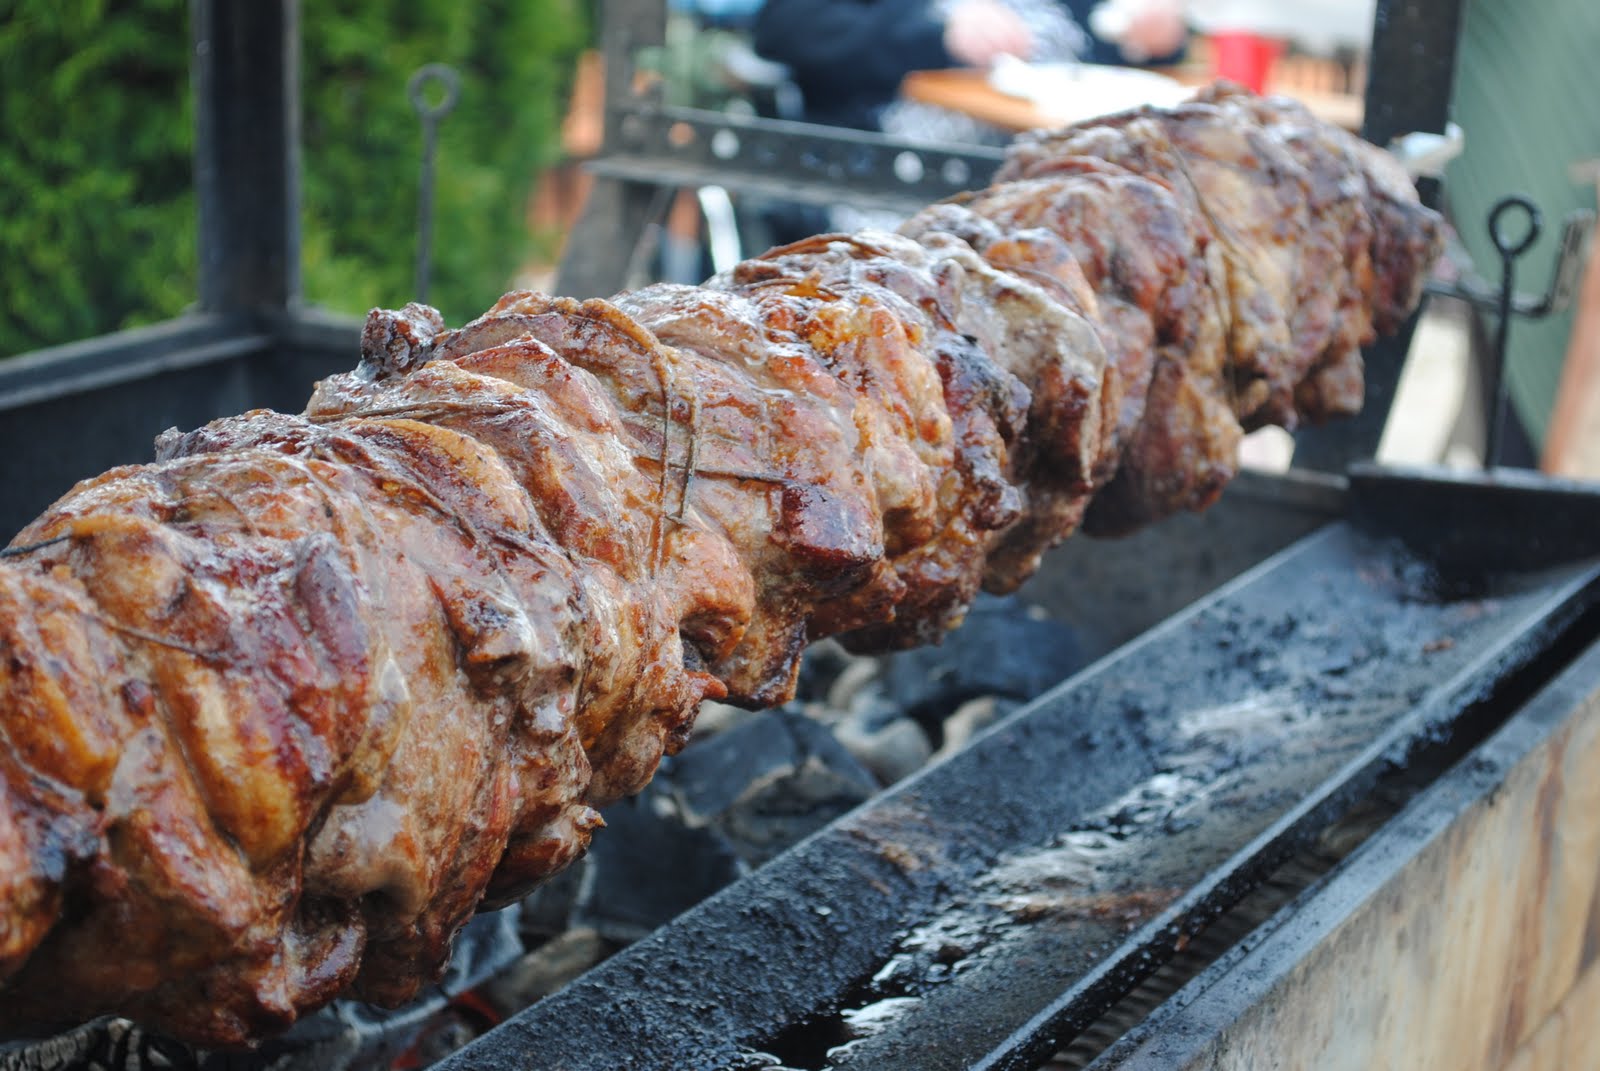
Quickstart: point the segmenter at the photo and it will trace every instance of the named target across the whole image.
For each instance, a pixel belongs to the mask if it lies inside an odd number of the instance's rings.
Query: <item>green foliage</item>
[[[186,0],[0,0],[0,293],[0,355],[70,340],[173,315],[194,299],[197,252],[192,187],[192,108],[188,89]]]
[[[400,305],[413,296],[421,129],[406,95],[406,82],[416,69],[429,62],[449,62],[463,75],[459,103],[440,125],[434,225],[434,251],[429,298],[453,324],[476,315],[499,297],[530,250],[524,212],[531,181],[556,148],[560,111],[576,53],[587,39],[577,0],[485,0],[467,5],[450,0],[343,0],[303,5],[304,289],[308,300],[357,315],[376,305]]]
[[[454,322],[476,314],[498,297],[529,250],[523,212],[531,182],[556,149],[560,110],[576,52],[587,40],[581,0],[341,0],[301,4],[303,140],[303,287],[307,301],[359,315],[375,304],[398,305],[412,297],[421,131],[405,92],[408,77],[425,62],[449,62],[462,72],[462,98],[441,126],[436,186],[434,267],[430,297]],[[192,302],[196,293],[196,222],[192,181],[193,114],[189,88],[188,0],[0,0],[0,292],[0,354],[17,352],[170,317]]]

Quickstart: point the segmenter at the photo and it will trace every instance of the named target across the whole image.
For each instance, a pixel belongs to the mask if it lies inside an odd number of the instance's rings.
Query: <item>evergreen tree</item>
[[[421,133],[405,89],[411,73],[427,62],[448,62],[462,73],[461,101],[442,122],[436,179],[435,252],[430,298],[454,321],[474,315],[500,295],[529,251],[523,208],[538,170],[556,151],[561,109],[575,54],[588,37],[580,0],[343,0],[301,4],[304,288],[306,301],[359,316],[374,304],[399,305],[412,297]],[[196,222],[192,175],[193,130],[187,0],[0,0],[0,292],[0,354],[14,353],[171,317],[193,302],[196,292]]]

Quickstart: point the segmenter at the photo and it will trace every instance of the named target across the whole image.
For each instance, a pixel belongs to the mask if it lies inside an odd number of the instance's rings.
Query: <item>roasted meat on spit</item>
[[[582,853],[606,803],[639,790],[684,738],[704,697],[767,705],[791,695],[801,649],[825,634],[867,650],[931,642],[957,623],[980,586],[1009,591],[1078,526],[1110,534],[1213,501],[1231,475],[1244,430],[1355,412],[1361,399],[1360,346],[1413,310],[1441,228],[1386,157],[1287,103],[1216,89],[1171,112],[1141,111],[1021,140],[991,188],[926,209],[896,232],[824,236],[773,251],[699,287],[658,285],[599,302],[514,293],[458,331],[420,305],[369,317],[358,370],[321,382],[303,415],[258,411],[159,439],[157,460],[84,481],[15,539],[0,565],[0,1032],[35,1033],[111,1011],[201,1044],[230,1046],[271,1034],[344,991],[385,1005],[405,1001],[443,967],[454,934],[476,910],[510,902]]]

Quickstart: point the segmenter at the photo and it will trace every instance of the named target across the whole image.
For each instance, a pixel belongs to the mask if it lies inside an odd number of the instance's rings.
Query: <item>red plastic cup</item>
[[[1215,77],[1237,82],[1258,93],[1264,92],[1273,66],[1285,47],[1281,41],[1245,32],[1224,32],[1211,35],[1212,68]]]

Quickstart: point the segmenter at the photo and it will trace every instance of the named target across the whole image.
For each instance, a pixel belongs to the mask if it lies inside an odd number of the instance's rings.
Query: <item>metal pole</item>
[[[629,105],[640,101],[639,86],[635,82],[636,62],[641,50],[662,46],[666,40],[667,6],[664,0],[605,0],[601,3],[605,88],[605,125],[604,136],[607,150],[616,147],[621,117],[618,113]],[[646,91],[659,101],[659,86]]]
[[[661,212],[656,195],[662,184],[598,176],[594,182],[581,215],[569,235],[554,285],[557,292],[571,297],[607,296],[628,283],[631,269],[647,245],[647,231]],[[603,156],[616,151],[627,141],[626,125],[648,122],[628,109],[650,98],[641,98],[635,83],[635,59],[641,49],[660,45],[665,41],[666,0],[605,0],[600,4],[605,80]]]
[[[418,116],[422,132],[422,151],[418,190],[418,244],[416,262],[414,301],[426,303],[431,269],[435,171],[438,146],[438,127],[441,120],[453,110],[459,99],[461,87],[460,74],[452,66],[434,62],[418,69],[408,82],[407,91],[409,100]],[[438,85],[441,94],[436,102],[429,99],[430,85]]]
[[[1378,145],[1387,145],[1397,136],[1415,131],[1444,133],[1449,115],[1464,0],[1379,0],[1376,8],[1361,136]],[[1374,456],[1392,405],[1415,325],[1415,317],[1405,329],[1365,350],[1366,388],[1363,410],[1356,417],[1325,428],[1308,428],[1296,434],[1295,467],[1342,472],[1351,461]],[[1417,184],[1423,204],[1438,207],[1439,183],[1426,178]]]
[[[1490,355],[1489,386],[1487,392],[1487,433],[1483,467],[1489,469],[1498,465],[1503,441],[1507,401],[1505,381],[1505,365],[1511,320],[1515,313],[1515,261],[1532,247],[1542,230],[1542,214],[1528,198],[1518,195],[1501,199],[1489,217],[1490,237],[1501,257],[1502,271],[1493,348]],[[1524,226],[1521,236],[1508,229],[1506,219],[1512,212],[1523,216]]]
[[[244,4],[228,0],[191,0],[192,76],[196,107],[195,179],[199,205],[200,256],[199,307],[204,312],[281,314],[300,297],[298,25],[298,0],[263,0]]]

